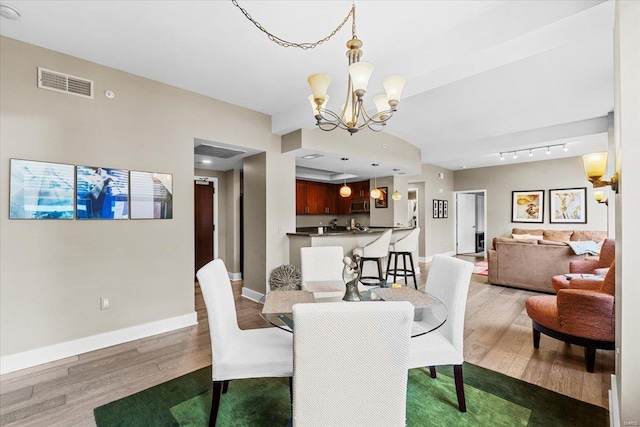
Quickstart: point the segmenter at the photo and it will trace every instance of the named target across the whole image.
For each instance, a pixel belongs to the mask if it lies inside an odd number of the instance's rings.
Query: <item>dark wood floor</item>
[[[93,408],[211,364],[211,348],[205,308],[200,290],[196,284],[195,291],[199,325],[103,349],[0,376],[0,426],[94,426]],[[467,361],[593,404],[607,407],[610,376],[614,371],[614,352],[598,350],[595,373],[586,373],[582,348],[568,344],[543,336],[539,350],[533,349],[531,325],[524,309],[525,299],[538,293],[489,285],[486,276],[474,274],[468,296],[465,329],[465,357]],[[258,304],[240,297],[242,282],[233,282],[239,325],[245,329],[270,326],[260,317]],[[428,269],[428,264],[421,264],[419,283],[423,289]],[[460,256],[474,263],[483,258]]]

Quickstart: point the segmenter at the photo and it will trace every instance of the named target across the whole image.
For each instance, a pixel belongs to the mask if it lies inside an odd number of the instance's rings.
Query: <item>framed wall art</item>
[[[581,188],[563,189],[555,189],[549,190],[550,214],[550,223],[587,223],[587,210],[586,187]]]
[[[9,219],[74,219],[75,172],[75,165],[16,159],[10,159],[10,198]]]
[[[536,223],[544,223],[544,190],[533,190],[531,191],[512,191],[512,218],[511,222]]]
[[[448,218],[448,202],[449,201],[445,200],[434,199],[433,202],[433,218],[436,219],[441,219]]]
[[[388,206],[388,187],[378,187],[378,189],[381,193],[380,197],[377,199],[375,199],[375,207],[378,208],[387,208]]]
[[[76,166],[77,181],[76,204],[76,219],[129,219],[129,171],[102,167]]]
[[[171,174],[130,171],[131,205],[131,219],[172,219],[172,196],[173,190]]]

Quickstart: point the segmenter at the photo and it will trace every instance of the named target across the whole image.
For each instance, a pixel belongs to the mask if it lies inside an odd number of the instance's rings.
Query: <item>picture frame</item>
[[[173,179],[172,174],[134,171],[130,171],[129,175],[130,189],[130,219],[172,219],[172,211]]]
[[[379,198],[375,199],[375,208],[388,208],[388,187],[377,187],[381,194]]]
[[[438,219],[439,217],[439,212],[438,208],[439,204],[437,199],[434,199],[433,202],[433,217],[434,219]]]
[[[82,220],[99,219],[129,219],[129,170],[87,166],[76,166],[76,219]]]
[[[448,202],[449,201],[445,200],[443,202],[443,218],[448,218]]]
[[[549,190],[549,223],[587,223],[587,187],[578,187],[580,188],[558,189],[553,189]]]
[[[9,219],[51,219],[72,220],[75,214],[74,207],[74,199],[76,190],[75,181],[75,166],[70,164],[54,163],[11,158],[10,163],[10,188]]]
[[[512,191],[512,218],[511,222],[518,223],[544,223],[544,190],[528,190],[526,191]]]
[[[443,217],[444,219],[444,200],[438,200],[438,218],[442,219]]]

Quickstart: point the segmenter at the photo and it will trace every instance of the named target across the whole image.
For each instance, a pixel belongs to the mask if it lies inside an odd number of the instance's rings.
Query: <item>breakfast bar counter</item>
[[[305,247],[332,246],[339,246],[343,247],[345,256],[351,256],[354,248],[364,246],[377,238],[381,234],[389,229],[393,230],[392,233],[391,242],[394,242],[410,233],[413,228],[407,227],[372,227],[365,230],[347,230],[343,228],[339,228],[334,230],[326,229],[322,233],[318,233],[318,227],[300,229],[295,233],[286,233],[289,237],[289,256],[290,264],[294,265],[300,268],[301,264],[300,257],[300,248]],[[418,266],[418,254],[416,250],[412,255],[416,269]],[[383,268],[386,268],[386,257],[383,261]],[[370,266],[365,265],[365,275],[368,274],[367,269]]]

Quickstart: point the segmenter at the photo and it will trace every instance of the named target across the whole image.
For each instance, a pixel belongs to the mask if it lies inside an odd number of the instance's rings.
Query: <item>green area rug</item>
[[[554,427],[569,426],[595,427],[608,426],[609,419],[607,410],[465,362],[464,370],[467,413],[458,412],[452,368],[439,366],[437,379],[430,378],[428,369],[410,369],[407,403],[407,425],[411,427],[426,426],[503,426],[507,427],[526,426]],[[94,414],[98,427],[113,426],[208,426],[211,397],[211,368],[207,367],[95,409]],[[261,379],[235,380],[231,382],[227,393],[222,396],[217,426],[286,426],[290,417],[290,398],[287,378],[277,379]],[[378,399],[384,405],[385,395],[382,389],[377,395],[373,392],[371,399]]]

